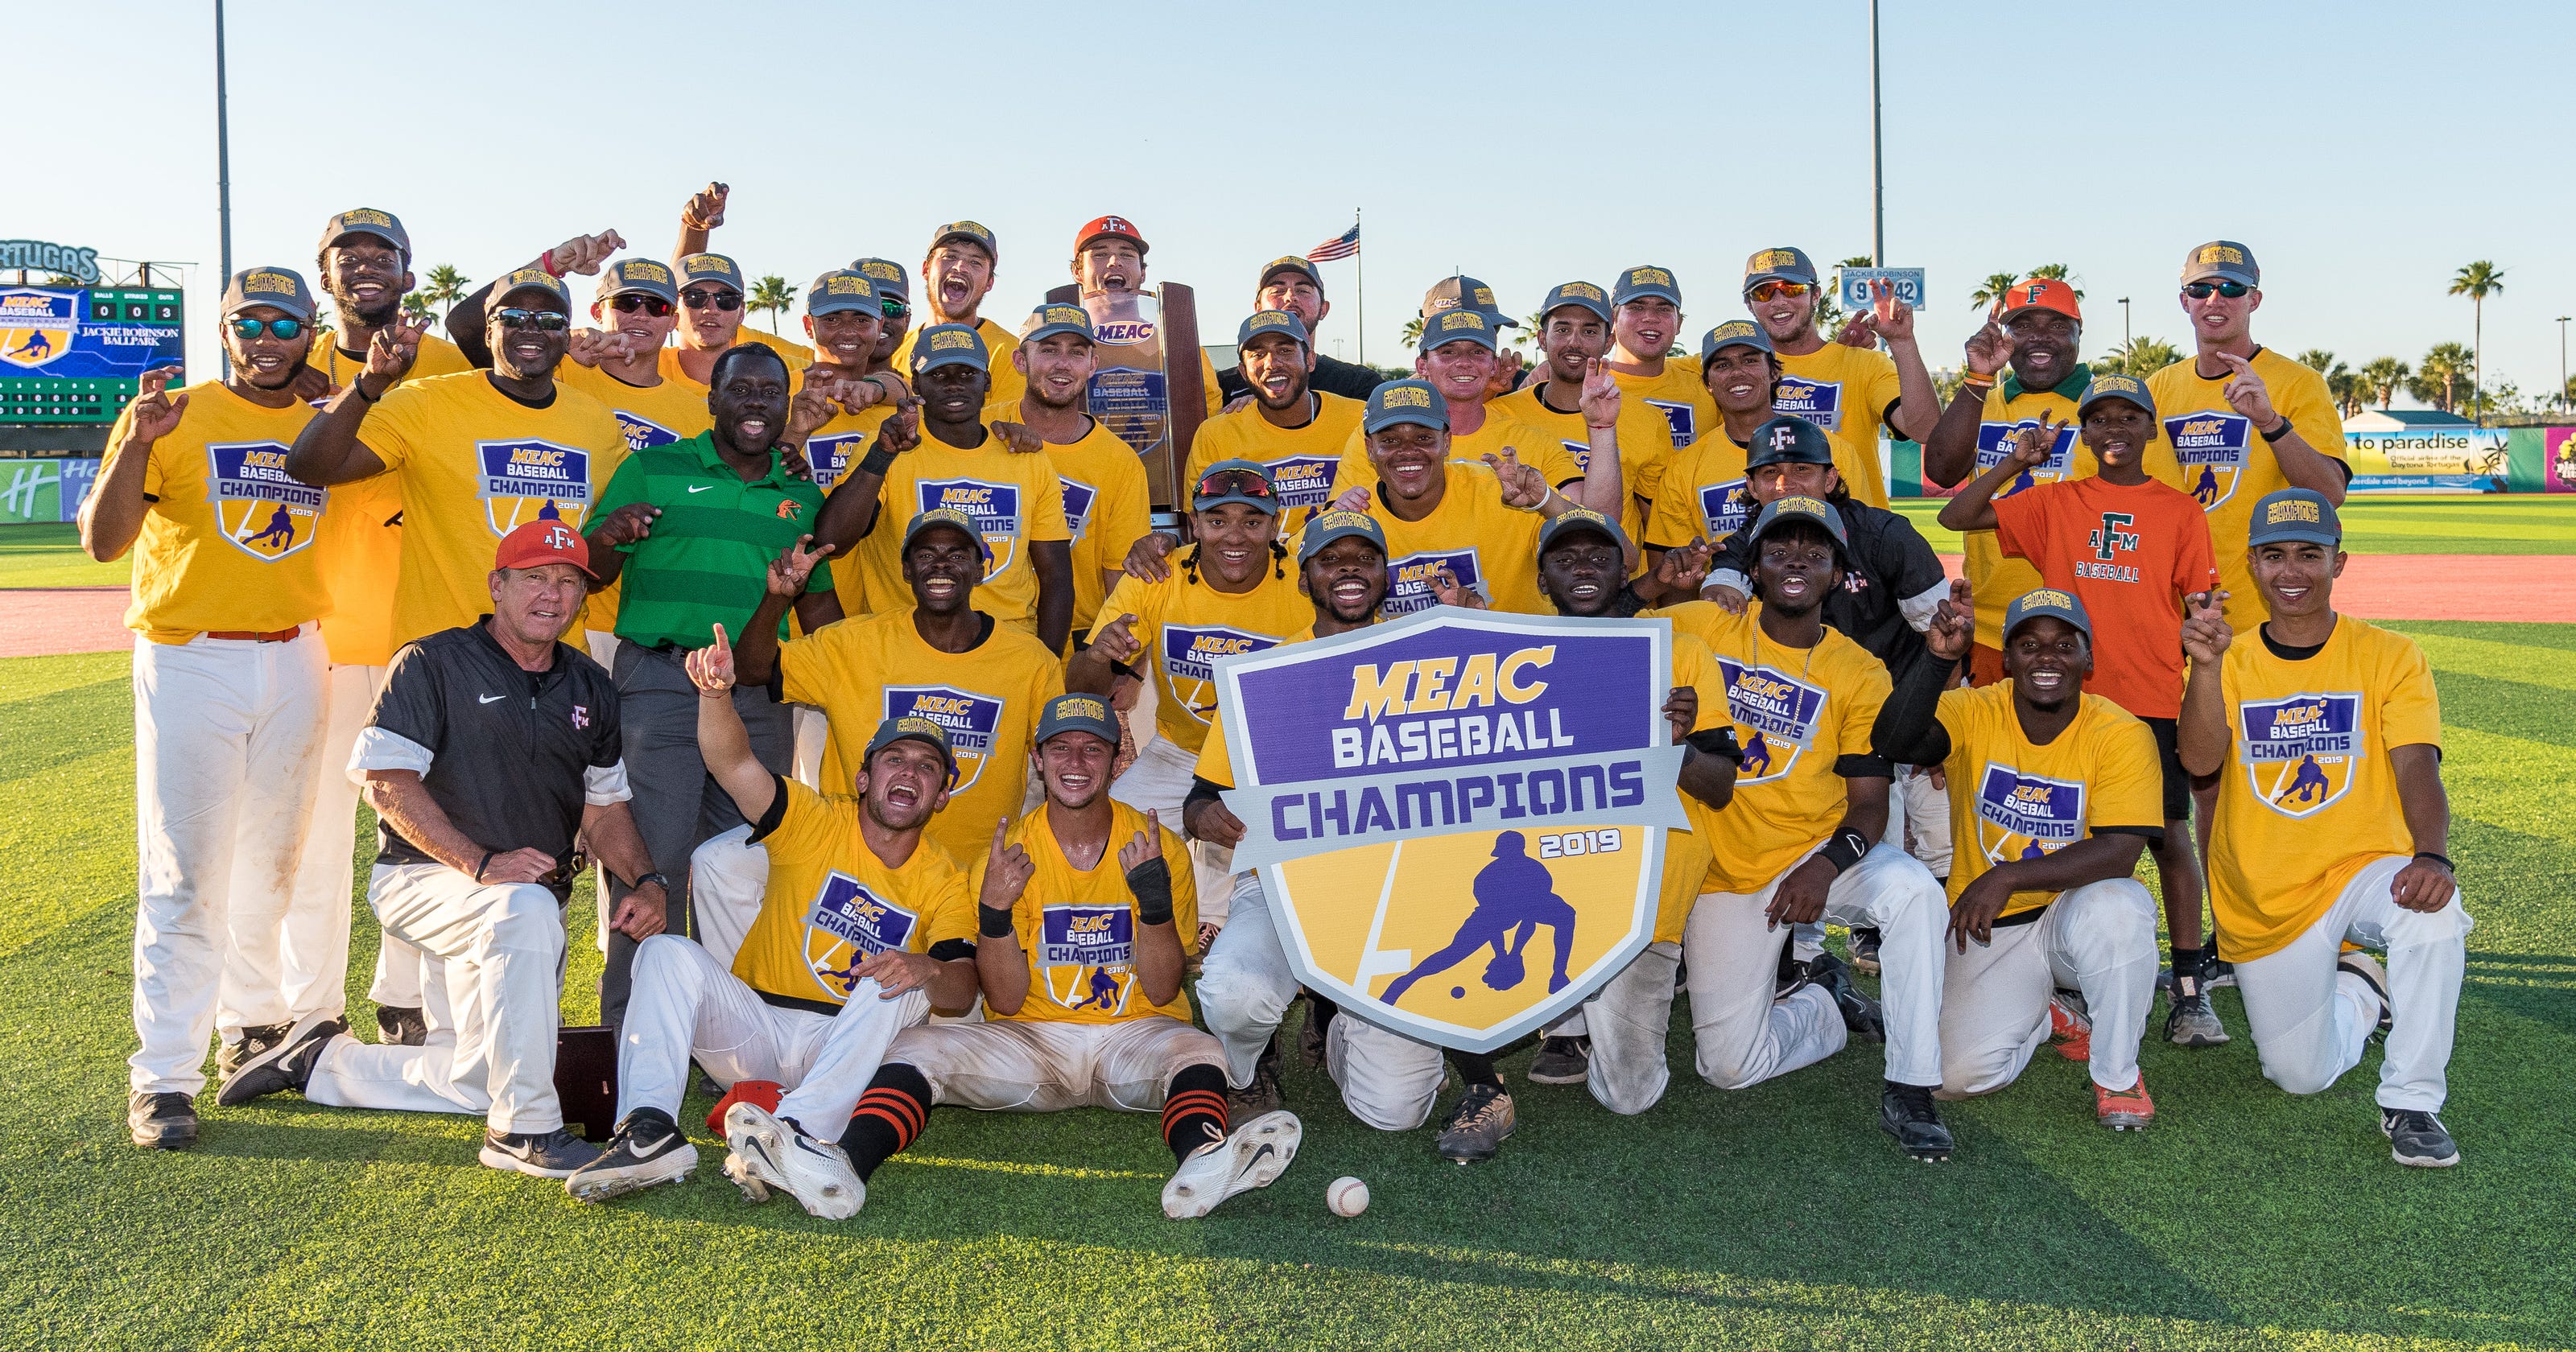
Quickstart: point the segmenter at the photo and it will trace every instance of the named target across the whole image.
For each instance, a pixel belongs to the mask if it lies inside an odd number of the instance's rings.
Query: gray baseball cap
[[[221,312],[227,319],[249,308],[263,306],[275,308],[300,321],[310,321],[315,313],[315,302],[311,290],[299,273],[290,268],[275,266],[259,266],[241,270],[229,280],[221,299]]]
[[[1294,314],[1277,310],[1265,310],[1251,315],[1240,325],[1238,333],[1238,348],[1248,344],[1257,336],[1265,334],[1279,334],[1291,337],[1302,346],[1311,347],[1311,339],[1302,321]]]
[[[397,217],[391,213],[371,208],[356,208],[334,215],[326,223],[316,255],[325,252],[344,236],[355,234],[371,236],[393,246],[408,260],[411,253],[407,232]]]
[[[1742,286],[1746,291],[1764,280],[1779,280],[1814,286],[1818,281],[1818,273],[1811,259],[1800,249],[1786,246],[1759,250],[1747,258]]]
[[[2308,542],[2337,548],[2340,543],[2340,522],[2334,506],[2318,491],[2293,487],[2265,495],[2253,507],[2248,542],[2249,548],[2269,543]]]
[[[1751,321],[1738,319],[1717,325],[1704,335],[1699,346],[1699,355],[1703,370],[1718,352],[1728,346],[1744,346],[1777,356],[1777,346],[1764,329]]]
[[[1384,383],[1372,391],[1365,402],[1362,425],[1364,436],[1394,425],[1410,423],[1446,430],[1448,423],[1446,400],[1429,382],[1417,378]]]
[[[1089,342],[1095,337],[1090,314],[1081,306],[1059,302],[1042,303],[1032,312],[1027,329],[1018,340],[1023,344],[1033,345],[1050,336],[1065,334],[1078,336]]]
[[[1538,555],[1544,556],[1553,545],[1567,535],[1586,531],[1600,535],[1624,551],[1630,542],[1618,520],[1595,510],[1580,507],[1570,509],[1547,521],[1540,532],[1537,548]]]
[[[648,258],[631,258],[610,264],[602,272],[596,299],[603,302],[621,294],[636,293],[653,295],[675,306],[678,302],[677,286],[670,266],[660,261]]]
[[[2136,377],[2118,373],[2099,373],[2094,375],[2078,399],[2078,417],[2100,400],[2115,399],[2127,401],[2142,409],[2153,419],[2157,414],[2150,388]]]
[[[2090,639],[2093,633],[2088,614],[2079,599],[2067,591],[2040,587],[2017,597],[2008,604],[2001,633],[2006,640],[2024,621],[2042,617],[2056,618],[2075,627]]]
[[[737,263],[728,256],[712,253],[687,255],[678,262],[682,287],[703,282],[713,282],[726,286],[740,294],[746,291],[742,273]]]
[[[1435,312],[1424,319],[1417,346],[1420,351],[1427,352],[1454,341],[1472,341],[1492,352],[1497,348],[1498,334],[1492,318],[1477,310],[1459,308]]]
[[[1362,538],[1373,544],[1383,556],[1387,551],[1387,542],[1382,526],[1374,517],[1364,513],[1334,509],[1319,513],[1309,522],[1301,535],[1298,560],[1301,567],[1329,544],[1344,538]]]
[[[1668,268],[1649,264],[1631,267],[1622,272],[1612,290],[1613,305],[1624,305],[1633,300],[1650,297],[1665,299],[1677,306],[1683,304],[1676,277]]]
[[[2187,255],[2181,271],[2181,283],[2187,285],[2197,281],[2216,280],[2237,281],[2249,287],[2260,287],[2259,268],[2250,249],[2240,243],[2224,240],[2215,240],[2192,249]]]
[[[854,260],[849,269],[870,278],[878,287],[881,293],[891,293],[909,303],[909,275],[903,267],[885,258],[865,257]]]
[[[1820,499],[1800,496],[1778,498],[1764,507],[1750,528],[1749,540],[1757,546],[1763,537],[1777,529],[1802,521],[1821,525],[1843,555],[1848,556],[1848,537],[1840,514],[1832,504]]]
[[[1034,744],[1042,745],[1060,734],[1071,732],[1086,732],[1098,737],[1115,747],[1121,740],[1119,725],[1107,702],[1098,696],[1081,693],[1065,693],[1052,698],[1043,705]]]
[[[915,374],[939,367],[958,364],[970,365],[979,370],[990,370],[989,353],[976,326],[954,323],[934,324],[919,331],[911,358],[912,369]]]
[[[1547,294],[1540,311],[1542,322],[1557,309],[1569,305],[1581,307],[1595,315],[1605,323],[1611,323],[1613,306],[1608,294],[1594,284],[1578,280],[1559,284]]]
[[[808,315],[817,317],[828,314],[849,311],[862,311],[872,315],[879,314],[877,287],[871,279],[855,271],[843,269],[826,272],[817,276],[806,293],[805,306]]]

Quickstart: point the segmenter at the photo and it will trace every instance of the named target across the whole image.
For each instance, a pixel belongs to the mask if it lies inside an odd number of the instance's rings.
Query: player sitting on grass
[[[2089,1059],[2098,1121],[2118,1131],[2143,1128],[2155,1111],[2139,1071],[2138,1051],[2158,967],[2154,902],[2133,875],[2140,852],[2167,837],[2154,739],[2145,724],[2085,686],[2096,664],[2092,622],[2081,602],[2065,590],[2037,589],[2009,603],[2001,630],[2005,681],[1976,688],[1943,689],[1973,640],[1973,588],[1956,579],[1948,608],[1930,636],[1934,660],[1899,686],[1889,701],[1895,721],[1924,729],[1923,740],[1900,753],[1912,764],[1947,763],[1954,839],[1962,845],[1949,880],[1951,915],[1941,1023],[1943,1099],[1989,1094],[2013,1082],[2047,1034],[2067,1059]]]
[[[1179,1166],[1162,1191],[1163,1210],[1175,1220],[1200,1217],[1231,1196],[1276,1180],[1295,1154],[1303,1129],[1293,1113],[1272,1111],[1228,1134],[1222,1048],[1194,1025],[1181,981],[1186,936],[1196,932],[1196,892],[1186,846],[1157,816],[1112,799],[1107,792],[1120,733],[1105,698],[1072,693],[1048,701],[1034,757],[1046,794],[1039,808],[1014,822],[999,823],[974,878],[981,918],[975,958],[988,1018],[911,1029],[895,1041],[843,1143],[862,1178],[918,1135],[934,1103],[954,1103],[989,1111],[1052,1112],[1084,1107],[1160,1113],[1163,1136]]]
[[[566,1179],[573,1198],[594,1202],[689,1175],[697,1158],[675,1121],[692,1056],[719,1083],[760,1082],[785,1096],[728,1094],[721,1122],[731,1151],[723,1170],[756,1202],[783,1188],[818,1219],[846,1219],[865,1203],[865,1184],[837,1143],[897,1033],[938,1009],[965,1010],[976,998],[972,922],[965,878],[922,829],[946,798],[956,764],[944,729],[924,718],[887,718],[871,738],[854,781],[855,797],[825,797],[762,766],[733,703],[733,657],[720,624],[710,645],[689,654],[686,671],[700,693],[698,739],[708,773],[734,801],[769,854],[765,896],[729,972],[696,942],[668,934],[639,946],[619,1052],[619,1128],[602,1157]]]
[[[2446,847],[2450,813],[2440,774],[2440,707],[2426,659],[2413,640],[2334,611],[2332,589],[2345,563],[2337,515],[2323,493],[2291,488],[2265,496],[2253,510],[2247,563],[2271,618],[2243,643],[2223,615],[2224,590],[2192,607],[2181,632],[2192,665],[2181,717],[2180,758],[2192,774],[2220,776],[2209,854],[2211,897],[2223,958],[2232,962],[2265,1077],[2296,1095],[2321,1092],[2359,1061],[2374,1034],[2387,1038],[2376,1101],[2397,1163],[2446,1168],[2461,1157],[2441,1120],[2471,919],[2460,904]],[[2386,970],[2365,952],[2341,952],[2346,941],[2387,951]]]

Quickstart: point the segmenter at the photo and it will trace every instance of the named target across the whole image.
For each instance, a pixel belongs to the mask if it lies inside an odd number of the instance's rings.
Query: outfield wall
[[[103,461],[97,458],[62,459],[0,459],[0,524],[65,523],[74,521]]]
[[[2345,433],[2346,455],[2356,474],[2355,492],[2445,493],[2497,493],[2576,492],[2576,427],[2518,427],[2481,429],[2422,429],[2393,433]],[[1910,441],[1895,441],[1889,447],[1890,492],[1894,497],[1947,497],[1951,491],[1922,483],[1920,446]]]

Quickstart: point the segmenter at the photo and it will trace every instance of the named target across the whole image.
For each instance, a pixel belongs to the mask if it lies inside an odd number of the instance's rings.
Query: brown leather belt
[[[205,637],[212,639],[266,643],[275,643],[291,641],[300,635],[301,625],[274,631],[205,631]]]

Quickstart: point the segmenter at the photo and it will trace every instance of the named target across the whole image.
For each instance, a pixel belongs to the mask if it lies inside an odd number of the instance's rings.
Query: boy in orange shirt
[[[2214,1046],[2230,1040],[2203,987],[2201,911],[2203,884],[2188,824],[2191,780],[2179,761],[2177,733],[2185,671],[2180,635],[2186,599],[2209,591],[2217,577],[2206,517],[2194,499],[2147,474],[2143,462],[2159,428],[2153,400],[2143,380],[2109,372],[2095,376],[2077,401],[2082,440],[2101,467],[2093,477],[2037,485],[1998,501],[1994,496],[2019,476],[2048,462],[2062,426],[2052,415],[2023,428],[2004,458],[1965,487],[1940,513],[1941,525],[1960,530],[1993,529],[2002,555],[2029,559],[2049,586],[2080,597],[2099,632],[2086,686],[2150,725],[2163,763],[2165,836],[2152,850],[2161,876],[2175,971],[2166,1035],[2177,1045]]]

